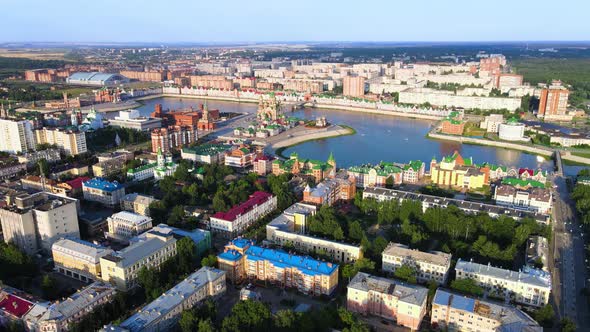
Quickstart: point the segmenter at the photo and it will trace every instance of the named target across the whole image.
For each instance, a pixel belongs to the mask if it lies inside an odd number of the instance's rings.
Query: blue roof
[[[122,184],[121,184],[116,181],[110,182],[102,178],[93,178],[93,179],[83,182],[83,186],[101,190],[111,192],[124,188]]]
[[[254,245],[254,241],[248,239],[240,238],[236,238],[229,243],[232,244],[236,247],[242,249],[249,245]]]
[[[474,312],[475,304],[475,299],[464,296],[456,295],[440,289],[438,289],[433,300],[433,303],[438,304],[444,306],[450,306],[450,307],[469,312]]]
[[[247,259],[255,261],[264,260],[270,261],[275,267],[287,268],[296,267],[303,273],[310,275],[330,275],[338,269],[338,265],[333,263],[319,261],[307,256],[300,256],[292,255],[281,250],[269,249],[256,246],[252,246],[246,251]]]
[[[238,251],[232,250],[228,250],[218,255],[218,258],[231,261],[235,261],[239,260],[242,256]]]

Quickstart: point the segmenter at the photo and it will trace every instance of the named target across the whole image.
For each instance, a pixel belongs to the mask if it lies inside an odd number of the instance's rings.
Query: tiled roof
[[[258,191],[253,193],[248,200],[240,204],[233,207],[226,212],[217,212],[211,217],[228,221],[233,221],[239,216],[251,210],[256,206],[261,204],[269,200],[273,196],[269,193]]]

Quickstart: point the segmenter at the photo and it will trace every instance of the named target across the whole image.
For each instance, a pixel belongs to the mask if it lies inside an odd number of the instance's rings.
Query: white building
[[[0,142],[0,151],[12,153],[25,152],[31,150],[35,150],[36,146],[35,136],[33,130],[32,124],[28,120],[16,121],[5,119],[0,119]]]
[[[507,123],[503,123],[498,126],[499,130],[499,138],[503,140],[512,141],[529,141],[529,139],[524,137],[525,125],[516,121],[511,119]]]
[[[153,227],[151,218],[146,216],[126,211],[122,211],[112,215],[111,217],[107,218],[108,228],[108,237],[121,240],[127,240],[148,230]]]
[[[471,262],[463,261],[459,259],[455,268],[457,280],[464,279],[472,279],[479,285],[484,288],[492,294],[511,297],[516,302],[525,305],[538,307],[542,307],[548,303],[551,290],[551,275],[547,272],[540,270],[530,268],[525,266],[521,271],[513,271],[494,267],[489,264],[485,265]]]
[[[271,241],[282,246],[292,246],[299,251],[312,253],[323,252],[335,261],[347,263],[353,262],[363,257],[362,248],[358,245],[350,244],[326,239],[306,234],[307,225],[309,218],[316,213],[317,209],[316,205],[311,205],[300,203],[295,203],[284,211],[283,213],[271,221],[266,227],[267,240]]]
[[[484,119],[480,124],[480,128],[482,129],[486,129],[486,132],[493,133],[498,133],[500,124],[504,123],[504,119],[502,114],[491,114],[487,116],[486,115]]]
[[[431,321],[431,326],[436,329],[452,331],[502,331],[506,332],[513,331],[536,332],[542,332],[543,328],[533,319],[522,311],[509,305],[481,299],[476,299],[439,288],[436,292],[432,302]]]
[[[541,213],[550,213],[552,206],[552,192],[549,190],[540,188],[520,189],[510,185],[500,185],[495,187],[494,192],[494,199],[498,205],[507,206],[514,208],[529,210]]]
[[[420,105],[426,103],[430,103],[431,105],[451,107],[459,107],[467,109],[480,109],[484,110],[505,109],[510,111],[514,111],[520,107],[522,99],[518,98],[494,97],[474,96],[462,96],[446,93],[448,91],[429,90],[421,91],[417,89],[411,89],[411,91],[403,91],[399,93],[399,103]]]
[[[121,184],[116,181],[110,182],[100,178],[93,178],[93,179],[83,182],[83,193],[84,199],[101,203],[109,207],[114,207],[119,205],[120,201],[125,194],[125,188]]]
[[[76,323],[93,311],[98,307],[110,302],[116,293],[115,288],[110,284],[98,281],[91,284],[62,301],[57,301],[53,303],[38,303],[22,318],[28,331],[41,332],[57,332],[68,331],[71,325]]]
[[[277,197],[265,192],[257,191],[251,195],[248,200],[233,207],[226,212],[218,212],[210,217],[210,229],[214,232],[219,233],[228,237],[233,237],[241,234],[252,224],[273,211],[277,208]]]
[[[141,309],[118,326],[114,326],[110,325],[105,327],[104,331],[130,332],[149,331],[167,331],[172,329],[178,321],[183,311],[196,307],[203,303],[208,297],[217,298],[226,292],[226,272],[221,270],[209,267],[203,267],[195,272],[153,301]]]
[[[120,115],[109,121],[109,124],[114,127],[127,128],[142,131],[149,131],[156,128],[160,128],[162,125],[162,119],[158,118],[153,118],[145,117],[141,116],[138,110],[133,109],[131,110],[118,111]]]
[[[127,179],[131,181],[141,181],[149,179],[154,177],[154,171],[157,167],[157,163],[150,163],[148,164],[142,165],[138,167],[131,169],[130,168],[127,172]]]
[[[440,252],[425,252],[410,249],[408,246],[396,243],[390,243],[382,254],[382,268],[384,272],[394,273],[399,268],[405,265],[413,269],[416,274],[416,279],[420,282],[434,281],[441,285],[445,284],[447,279],[451,263],[451,254]]]

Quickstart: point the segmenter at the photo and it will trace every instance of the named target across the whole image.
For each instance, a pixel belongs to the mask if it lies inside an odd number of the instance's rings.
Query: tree
[[[535,320],[541,325],[546,328],[550,328],[553,327],[554,319],[555,314],[553,306],[550,304],[548,304],[543,307],[542,308],[537,310],[534,315]]]
[[[40,174],[42,174],[47,177],[49,174],[49,165],[46,159],[44,158],[43,158],[39,160],[38,163]]]
[[[176,257],[177,263],[177,268],[180,272],[184,274],[189,273],[195,269],[196,265],[196,246],[192,239],[188,237],[184,237],[177,242],[177,253]]]
[[[257,301],[246,300],[239,302],[233,307],[230,315],[225,317],[222,322],[222,331],[227,332],[238,332],[245,331],[249,332],[270,330],[272,324],[271,313],[267,305]]]
[[[344,238],[344,234],[341,228],[339,227],[337,227],[334,231],[333,235],[334,239],[338,240],[342,240]]]
[[[387,246],[388,245],[388,241],[382,236],[378,236],[373,242],[371,250],[372,250],[373,254],[373,256],[380,256]]]
[[[140,269],[138,276],[138,283],[144,290],[146,298],[150,301],[155,299],[161,295],[163,291],[162,290],[159,275],[157,271],[149,269],[145,266]]]
[[[194,313],[190,310],[186,310],[184,311],[183,311],[180,319],[179,322],[180,327],[182,332],[190,332],[195,331],[196,321]]]
[[[201,319],[198,324],[198,328],[197,331],[200,332],[215,332],[216,330],[214,325],[211,319],[209,318],[205,318],[207,319]]]
[[[359,221],[357,219],[356,221],[350,222],[349,225],[348,234],[349,232],[349,238],[358,242],[360,242],[363,237],[364,233],[361,225]]]
[[[187,182],[191,180],[191,174],[190,174],[188,166],[184,163],[181,162],[178,166],[174,173],[174,178],[179,181]]]
[[[172,208],[172,209],[171,213],[168,219],[168,223],[169,225],[174,226],[182,223],[186,215],[184,208],[182,205],[177,205]]]
[[[397,278],[401,279],[410,283],[417,283],[416,275],[416,271],[412,268],[409,266],[405,264],[395,270],[394,275]]]
[[[274,326],[278,329],[282,331],[291,331],[295,330],[295,326],[297,318],[295,313],[291,310],[279,310],[274,317]]]
[[[166,206],[163,201],[156,201],[151,203],[150,202],[149,208],[150,216],[154,222],[154,224],[166,223],[166,218],[168,211]]]
[[[476,284],[475,280],[467,278],[465,279],[457,279],[452,281],[450,287],[455,290],[460,291],[458,292],[479,296],[483,296],[484,292],[483,288]]]
[[[45,298],[50,299],[56,298],[55,297],[57,293],[56,286],[56,282],[54,278],[49,275],[44,275],[44,276],[41,283],[41,287]]]
[[[204,257],[201,261],[201,265],[204,266],[214,267],[217,263],[217,257],[214,255],[211,254],[206,257]]]
[[[560,323],[560,331],[563,332],[575,332],[576,330],[576,326],[574,322],[571,319],[567,318],[563,318]]]

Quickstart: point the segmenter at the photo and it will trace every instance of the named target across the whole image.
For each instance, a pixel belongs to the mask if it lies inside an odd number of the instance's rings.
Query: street
[[[572,200],[568,191],[567,185],[564,177],[556,176],[553,180],[556,187],[553,211],[553,238],[553,253],[554,259],[550,261],[552,275],[554,304],[560,319],[567,317],[573,320],[578,327],[590,326],[588,307],[586,299],[581,290],[585,287],[586,273],[586,265],[584,251],[584,241],[581,229],[577,221],[574,208],[575,204]]]

